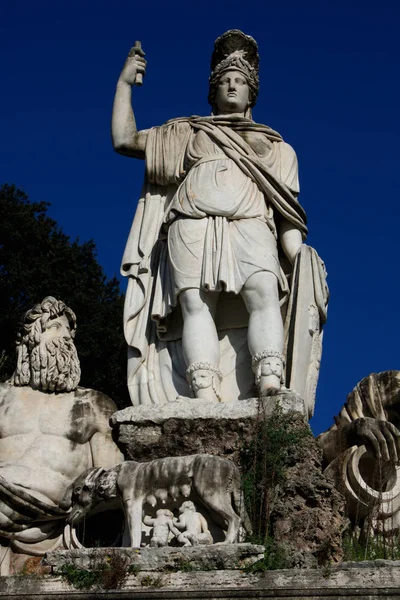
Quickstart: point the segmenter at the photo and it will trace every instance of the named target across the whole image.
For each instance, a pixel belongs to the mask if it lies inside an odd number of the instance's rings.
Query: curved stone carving
[[[400,433],[398,429],[400,421],[400,371],[388,371],[376,374],[372,374],[362,380],[349,395],[334,425],[327,431],[319,436],[323,448],[326,467],[324,473],[335,481],[337,487],[346,497],[349,515],[354,525],[360,525],[364,528],[390,534],[399,529],[400,489]]]

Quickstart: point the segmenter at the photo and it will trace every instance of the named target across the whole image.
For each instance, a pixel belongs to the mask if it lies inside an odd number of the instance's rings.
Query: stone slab
[[[294,412],[306,415],[304,400],[297,394],[287,389],[280,394],[262,399],[254,398],[229,402],[207,402],[194,398],[181,399],[161,405],[146,405],[132,406],[116,412],[112,416],[110,422],[112,426],[126,422],[138,424],[145,423],[162,424],[169,419],[178,419],[182,420],[193,419],[233,419],[256,418],[261,409],[266,416],[270,415],[278,405],[284,414]]]
[[[325,598],[332,600],[358,600],[362,599],[373,600],[383,598],[387,600],[398,600],[400,596],[400,571],[398,563],[381,566],[382,561],[370,561],[368,567],[359,562],[354,566],[343,565],[338,567],[304,570],[297,569],[270,571],[253,574],[249,574],[239,570],[158,573],[152,572],[141,572],[136,576],[130,575],[119,590],[77,590],[71,587],[58,576],[45,576],[39,579],[27,576],[0,577],[0,597],[15,600],[78,600],[133,600],[161,599],[176,600],[218,599],[223,600],[238,598],[243,600],[257,598],[280,598],[314,600]]]
[[[205,571],[221,569],[242,569],[255,563],[263,558],[265,550],[263,546],[245,543],[241,544],[214,544],[207,546],[201,546],[177,548],[171,547],[149,548],[103,548],[60,550],[47,553],[44,559],[44,564],[51,566],[56,573],[66,564],[73,564],[81,568],[89,569],[91,564],[97,564],[101,562],[106,562],[109,555],[116,552],[127,560],[127,564],[134,565],[141,571],[163,571],[184,569],[188,570]]]
[[[144,461],[171,456],[205,453],[232,457],[244,439],[252,439],[255,423],[261,418],[269,417],[278,405],[283,414],[293,413],[302,415],[306,421],[304,400],[289,389],[275,396],[261,399],[255,398],[226,403],[206,402],[188,398],[159,406],[142,405],[129,407],[115,413],[111,418],[114,438],[123,452],[126,459]]]

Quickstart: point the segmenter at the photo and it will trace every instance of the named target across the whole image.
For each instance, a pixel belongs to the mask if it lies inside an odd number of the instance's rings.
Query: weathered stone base
[[[400,562],[376,561],[328,569],[267,571],[259,574],[249,574],[236,570],[161,573],[149,572],[142,572],[135,576],[130,575],[120,589],[112,590],[77,590],[71,587],[60,577],[47,575],[40,579],[20,576],[0,578],[0,597],[15,600],[98,600],[158,599],[179,600],[215,599],[224,600],[239,598],[243,600],[255,598],[280,598],[314,600],[325,598],[332,600],[352,600],[385,598],[387,600],[398,600],[400,596]]]
[[[73,564],[80,568],[90,569],[92,564],[107,563],[111,554],[116,553],[125,560],[127,565],[133,565],[139,571],[157,571],[162,572],[183,569],[197,571],[207,571],[221,569],[242,569],[255,563],[263,558],[265,550],[263,546],[244,543],[242,544],[214,544],[207,546],[201,546],[177,548],[171,547],[149,548],[101,548],[62,550],[46,553],[43,563],[52,567],[54,573],[58,573],[66,564]]]
[[[297,394],[288,390],[275,396],[262,399],[255,398],[222,403],[201,401],[197,399],[185,399],[158,406],[133,406],[114,413],[111,420],[114,438],[128,460],[146,461],[158,458],[204,453],[222,456],[229,456],[235,453],[244,440],[252,437],[257,419],[269,417],[278,405],[283,414],[292,413],[301,414],[306,421],[304,400]]]
[[[253,533],[260,539],[271,537],[278,546],[277,550],[286,559],[273,564],[280,567],[313,568],[330,561],[337,563],[342,559],[341,539],[346,523],[343,498],[323,475],[321,450],[310,430],[301,408],[304,404],[300,397],[291,391],[271,398],[245,400],[231,403],[200,403],[194,400],[182,401],[158,407],[131,407],[115,413],[112,418],[116,437],[127,458],[140,461],[145,461],[162,457],[206,453],[227,457],[236,463],[242,471],[243,484],[247,492],[248,506],[252,506]],[[261,502],[257,495],[257,485],[262,485],[267,497]]]

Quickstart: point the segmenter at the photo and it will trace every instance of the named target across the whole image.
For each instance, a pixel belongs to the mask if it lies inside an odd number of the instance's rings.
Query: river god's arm
[[[121,154],[132,157],[141,159],[145,159],[145,149],[147,137],[147,130],[138,131],[132,106],[132,90],[137,74],[140,73],[144,75],[146,67],[146,62],[144,58],[138,54],[130,53],[127,58],[117,83],[113,107],[111,129],[112,141],[115,151]]]
[[[109,469],[123,462],[125,458],[112,438],[112,431],[109,424],[109,420],[111,416],[117,409],[116,405],[110,398],[103,394],[97,393],[97,397],[95,403],[95,431],[89,442],[92,456],[93,467],[102,467]]]

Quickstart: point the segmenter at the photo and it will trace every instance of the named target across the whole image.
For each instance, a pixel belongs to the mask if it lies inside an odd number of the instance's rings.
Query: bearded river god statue
[[[48,297],[27,312],[21,324],[17,340],[17,367],[10,381],[0,384],[0,542],[3,549],[9,546],[16,553],[40,555],[51,549],[70,546],[72,542],[64,528],[70,505],[63,500],[70,485],[85,469],[96,467],[110,468],[124,459],[112,440],[109,419],[116,407],[112,400],[98,391],[79,387],[80,373],[79,359],[73,340],[76,328],[75,313],[62,302],[52,297]],[[5,559],[2,555],[2,574]]]
[[[283,387],[294,389],[305,400],[308,416],[312,415],[321,354],[322,328],[326,320],[328,293],[324,266],[315,250],[303,244],[307,232],[305,212],[297,200],[299,189],[297,159],[294,151],[275,130],[252,120],[252,109],[256,104],[259,86],[257,45],[254,39],[237,30],[230,30],[216,40],[212,57],[208,99],[212,109],[212,116],[173,119],[163,125],[140,131],[136,127],[131,102],[131,89],[137,77],[145,75],[146,65],[142,51],[136,47],[128,57],[117,84],[112,121],[112,137],[115,150],[124,155],[145,160],[146,170],[144,186],[122,261],[122,273],[129,278],[124,317],[126,339],[129,347],[128,384],[133,404],[161,404],[191,395],[203,401],[230,401],[277,394]]]

